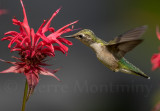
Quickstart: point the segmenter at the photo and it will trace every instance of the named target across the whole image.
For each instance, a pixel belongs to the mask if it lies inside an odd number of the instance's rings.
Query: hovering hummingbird
[[[132,64],[127,61],[124,57],[125,54],[130,51],[144,40],[139,38],[142,37],[140,36],[144,33],[147,28],[147,26],[142,26],[128,31],[116,37],[115,39],[108,42],[106,42],[103,40],[97,37],[91,30],[87,29],[82,30],[75,34],[68,36],[64,36],[64,38],[75,38],[79,40],[84,44],[89,47],[95,52],[98,59],[101,62],[107,67],[113,71],[116,72],[121,72],[136,75],[144,77],[150,79],[150,77],[149,77],[138,68],[136,67]]]

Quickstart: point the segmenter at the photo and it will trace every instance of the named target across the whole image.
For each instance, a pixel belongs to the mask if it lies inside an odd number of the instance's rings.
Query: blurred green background
[[[132,51],[127,54],[126,57],[129,61],[142,70],[152,78],[149,80],[136,76],[119,73],[114,73],[101,64],[96,58],[95,54],[88,48],[75,39],[71,40],[74,44],[73,46],[69,46],[70,50],[68,56],[58,53],[54,59],[49,58],[49,63],[54,65],[49,68],[54,69],[61,67],[63,68],[55,74],[63,81],[61,83],[50,77],[40,76],[41,80],[37,86],[35,91],[28,102],[26,111],[32,110],[39,111],[89,111],[150,111],[159,100],[160,102],[160,70],[158,69],[154,71],[150,70],[152,66],[150,60],[153,54],[159,52],[160,41],[157,39],[156,32],[156,26],[160,26],[160,0],[154,0],[150,1],[144,0],[66,0],[23,0],[25,5],[30,26],[36,30],[41,24],[44,19],[48,19],[55,10],[62,6],[60,13],[56,16],[51,25],[57,29],[75,20],[80,20],[75,26],[75,28],[88,28],[94,31],[97,36],[107,41],[111,40],[116,36],[130,29],[143,25],[148,25],[147,31],[143,36],[144,42],[138,46]],[[20,110],[22,100],[25,77],[21,74],[0,74],[0,110],[5,111],[13,110],[14,111]],[[22,9],[19,0],[0,0],[0,8],[9,10],[8,14],[0,16],[0,37],[2,38],[4,33],[11,30],[18,30],[18,27],[12,25],[11,19],[15,16],[22,21],[23,19]],[[0,51],[1,53],[0,58],[13,61],[11,58],[11,54],[7,48],[8,41],[0,42]],[[4,70],[10,66],[4,63],[0,63],[0,70]],[[74,33],[77,31],[67,34],[69,35]],[[13,55],[17,55],[14,52]]]

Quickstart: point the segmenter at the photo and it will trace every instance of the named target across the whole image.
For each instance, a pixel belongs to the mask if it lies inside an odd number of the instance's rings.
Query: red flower
[[[159,111],[160,109],[160,102],[158,102],[154,107],[152,110],[153,111]]]
[[[39,74],[51,76],[59,80],[54,74],[57,70],[49,70],[45,68],[41,66],[46,66],[45,62],[45,58],[48,56],[55,56],[55,50],[61,51],[62,53],[67,54],[68,52],[68,47],[67,47],[61,43],[64,43],[68,45],[72,45],[72,42],[69,41],[64,38],[60,38],[61,35],[65,33],[69,32],[73,30],[73,26],[72,28],[67,28],[70,26],[78,22],[78,21],[73,22],[63,27],[56,31],[53,27],[50,27],[51,22],[58,12],[59,12],[60,8],[56,11],[48,21],[44,20],[43,24],[41,25],[36,33],[35,34],[34,29],[29,26],[25,10],[22,0],[20,0],[23,10],[24,18],[23,22],[17,20],[15,16],[12,20],[14,25],[18,25],[20,28],[20,32],[12,31],[5,33],[6,37],[2,38],[2,42],[4,40],[9,40],[10,42],[8,46],[8,48],[12,51],[18,51],[20,57],[13,57],[18,60],[16,61],[18,62],[12,62],[1,60],[1,61],[9,63],[13,65],[8,69],[5,70],[1,72],[0,73],[24,73],[27,79],[29,87],[29,92],[32,93],[35,87],[39,81]],[[44,34],[49,31],[51,33],[47,36]],[[59,46],[52,45],[55,43],[59,44],[57,45]],[[12,47],[13,43],[14,44],[16,45]]]
[[[160,53],[158,54],[154,54],[151,59],[151,62],[153,66],[152,65],[152,70],[154,70],[158,68],[159,66],[160,68]]]
[[[160,53],[156,54],[154,54],[151,59],[151,62],[153,66],[152,65],[152,70],[154,70],[158,68],[159,67],[160,69]],[[160,40],[160,36],[159,29],[157,26],[157,30],[156,33],[159,40]]]
[[[9,12],[5,9],[0,9],[0,15],[7,14]]]

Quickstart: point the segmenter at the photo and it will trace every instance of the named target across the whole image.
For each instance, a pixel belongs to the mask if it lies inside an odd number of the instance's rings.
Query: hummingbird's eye
[[[83,35],[78,35],[79,38],[83,38]]]

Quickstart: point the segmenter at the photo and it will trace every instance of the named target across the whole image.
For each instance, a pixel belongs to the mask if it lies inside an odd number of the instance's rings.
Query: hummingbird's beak
[[[67,36],[59,37],[61,38],[75,38],[75,36],[71,35]]]

